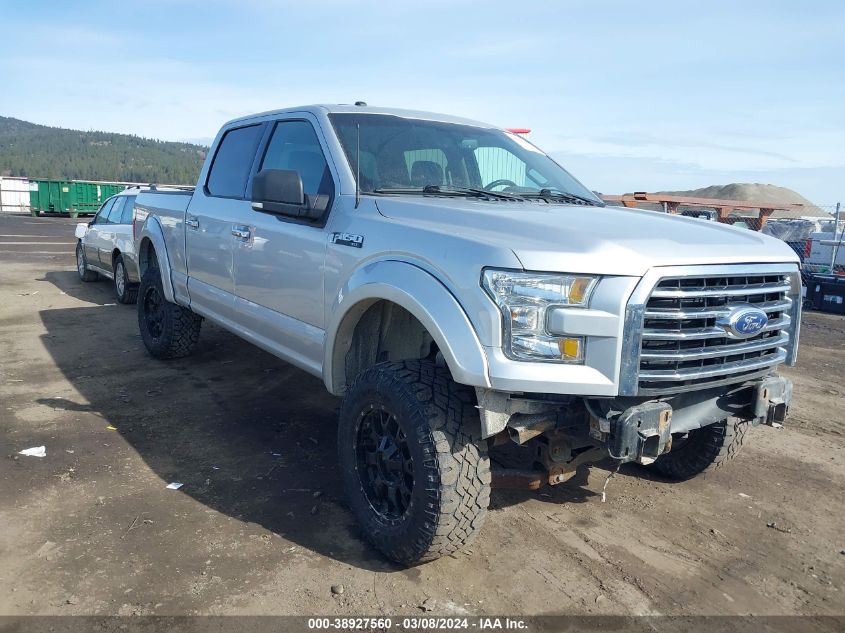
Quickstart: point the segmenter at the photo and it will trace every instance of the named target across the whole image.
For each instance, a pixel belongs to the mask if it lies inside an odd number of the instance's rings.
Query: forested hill
[[[88,132],[44,126],[12,118],[0,117],[0,175],[35,178],[146,182],[195,185],[207,148],[189,143],[165,142],[131,135],[102,132]]]

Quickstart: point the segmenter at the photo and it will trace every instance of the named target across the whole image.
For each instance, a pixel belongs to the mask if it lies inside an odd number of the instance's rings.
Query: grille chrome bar
[[[650,295],[654,298],[670,298],[681,299],[715,297],[744,296],[751,296],[787,292],[791,287],[789,283],[777,283],[775,284],[748,284],[717,287],[686,287],[668,289],[662,288],[655,289]]]
[[[801,291],[800,275],[796,263],[776,263],[680,266],[652,268],[637,286],[628,301],[625,318],[625,338],[620,366],[619,396],[657,396],[741,383],[769,374],[781,363],[794,364],[800,325]],[[770,319],[764,329],[749,338],[738,337],[724,325],[737,309],[752,306],[764,311]]]
[[[643,329],[642,339],[655,340],[696,340],[716,338],[725,338],[725,329],[713,326],[715,327],[693,328],[679,330],[648,328]],[[776,319],[772,319],[763,329],[762,332],[784,329],[788,328],[791,321],[790,317],[784,315]]]
[[[673,320],[694,319],[717,318],[730,315],[730,310],[728,307],[712,307],[708,308],[654,309],[647,309],[644,314],[646,319],[666,319]],[[771,301],[749,304],[768,313],[786,311],[791,307],[792,303],[791,299],[781,299]]]
[[[643,350],[641,354],[641,360],[648,361],[664,361],[681,362],[722,357],[727,357],[768,350],[786,345],[789,341],[789,333],[782,333],[779,335],[741,344],[732,344],[698,348],[676,351]]]
[[[731,362],[709,368],[693,368],[677,370],[660,370],[640,371],[640,380],[663,381],[679,381],[701,379],[729,374],[755,370],[776,365],[782,363],[786,360],[786,351],[779,348],[776,353],[757,358]]]

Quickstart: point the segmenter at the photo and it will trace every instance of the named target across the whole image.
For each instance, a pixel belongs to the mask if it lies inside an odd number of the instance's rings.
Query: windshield
[[[360,127],[360,192],[367,193],[461,193],[480,190],[510,194],[521,197],[570,195],[592,204],[602,204],[596,196],[544,153],[520,136],[497,129],[377,114],[334,113],[329,115],[354,174],[357,173],[358,136]]]

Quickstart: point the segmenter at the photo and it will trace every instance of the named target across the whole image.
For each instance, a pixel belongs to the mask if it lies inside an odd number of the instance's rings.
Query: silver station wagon
[[[81,223],[76,226],[75,235],[78,239],[76,250],[77,269],[81,279],[86,282],[95,281],[102,277],[112,280],[118,302],[123,303],[132,303],[136,301],[138,285],[140,281],[133,239],[133,210],[136,197],[139,192],[150,188],[137,186],[129,188],[105,201],[93,219],[88,223]]]

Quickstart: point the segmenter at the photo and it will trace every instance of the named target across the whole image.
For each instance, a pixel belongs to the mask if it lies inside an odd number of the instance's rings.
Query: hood
[[[778,239],[753,231],[715,222],[625,207],[591,207],[540,202],[491,201],[457,198],[391,197],[377,198],[377,207],[382,215],[408,226],[435,233],[445,233],[512,250],[526,270],[641,276],[649,269],[656,266],[710,264],[798,262],[798,258],[789,246]]]

